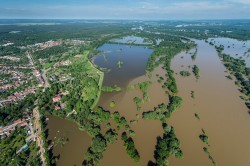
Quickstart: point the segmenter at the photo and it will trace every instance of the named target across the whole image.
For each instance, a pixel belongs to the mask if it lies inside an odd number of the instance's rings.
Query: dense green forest
[[[45,42],[50,40],[67,39],[81,39],[89,41],[93,41],[93,39],[97,39],[101,36],[110,36],[114,34],[123,34],[123,30],[124,31],[130,30],[131,24],[127,25],[116,23],[105,24],[101,23],[73,23],[63,22],[63,23],[51,25],[40,25],[28,26],[8,25],[4,25],[4,28],[1,28],[0,32],[1,38],[1,44],[5,44],[5,42],[9,42],[13,43],[18,46],[25,46],[37,43]],[[18,33],[8,33],[12,31],[21,31]]]

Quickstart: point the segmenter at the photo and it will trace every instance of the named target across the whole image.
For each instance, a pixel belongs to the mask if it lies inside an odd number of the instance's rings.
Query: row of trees
[[[197,80],[198,78],[199,80],[200,74],[199,73],[200,71],[197,65],[194,65],[192,69],[192,71],[194,74]]]
[[[143,94],[143,100],[145,101],[149,101],[150,99],[148,93],[150,87],[152,83],[151,81],[144,81],[146,82],[141,82],[136,85],[136,87],[140,87],[139,88]]]
[[[196,60],[198,49],[196,47],[195,51],[191,57],[193,61]]]
[[[128,155],[136,162],[139,162],[140,158],[140,157],[139,153],[135,147],[135,144],[132,138],[127,136],[126,132],[123,132],[121,138],[124,142],[124,146],[126,150]]]
[[[173,71],[172,70],[168,70],[167,73],[167,77],[168,77],[164,83],[163,82],[162,88],[165,89],[167,88],[170,92],[174,94],[178,93],[178,91],[176,81],[173,75]]]
[[[146,119],[151,119],[160,120],[164,122],[166,119],[170,117],[170,113],[167,108],[167,105],[163,103],[161,104],[156,107],[155,107],[153,111],[144,112],[143,114],[143,118]]]
[[[169,99],[169,104],[167,105],[163,103],[154,108],[154,110],[152,111],[144,112],[143,114],[143,118],[145,119],[149,119],[162,120],[160,121],[165,122],[167,118],[170,118],[171,114],[176,111],[177,108],[181,107],[183,101],[181,97],[175,96],[170,96]]]
[[[111,92],[116,91],[117,92],[121,91],[121,88],[119,86],[115,85],[114,87],[106,86],[102,86],[102,88],[101,88],[103,92]]]
[[[217,166],[217,164],[215,160],[212,156],[209,150],[210,146],[209,143],[209,139],[207,135],[208,134],[206,134],[204,129],[202,129],[202,134],[199,135],[200,140],[207,145],[204,147],[203,146],[203,151],[206,153],[213,164],[215,166]]]
[[[230,56],[231,55],[225,54],[223,53],[224,47],[225,46],[221,45],[219,46],[215,46],[219,56],[223,62],[225,67],[229,70],[231,75],[235,76],[236,79],[235,84],[239,86],[240,88],[240,92],[246,95],[248,97],[244,98],[244,97],[242,98],[246,101],[246,105],[249,109],[250,98],[249,100],[250,92],[250,81],[249,83],[250,77],[250,68],[246,66],[245,60],[238,59]],[[227,77],[230,78],[232,77]]]

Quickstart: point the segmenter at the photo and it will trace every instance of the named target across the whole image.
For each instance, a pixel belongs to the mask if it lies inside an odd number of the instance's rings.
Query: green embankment
[[[99,101],[101,95],[101,91],[104,78],[104,73],[95,67],[95,66],[90,60],[88,57],[90,53],[90,52],[88,49],[87,51],[83,51],[85,52],[81,55],[77,55],[74,57],[84,57],[82,58],[87,59],[87,62],[90,66],[99,76],[99,80],[98,84],[99,88],[99,93],[98,91],[97,97],[94,102],[92,106],[91,105],[91,109],[94,109],[97,105]]]

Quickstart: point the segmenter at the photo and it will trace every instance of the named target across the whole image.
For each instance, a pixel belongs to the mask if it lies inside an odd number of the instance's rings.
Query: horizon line
[[[131,21],[187,21],[185,20],[192,21],[204,21],[226,20],[250,20],[250,18],[221,18],[215,19],[217,18],[211,19],[179,19],[141,19],[137,18],[139,19],[120,18],[0,18],[0,20],[101,20],[109,20],[118,21],[122,20]]]

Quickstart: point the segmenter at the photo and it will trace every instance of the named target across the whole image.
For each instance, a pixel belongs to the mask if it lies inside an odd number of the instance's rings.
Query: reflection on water
[[[110,72],[106,72],[105,74],[104,81],[104,85],[110,86],[114,86],[115,84],[122,87],[125,87],[128,82],[133,79],[140,76],[145,74],[145,72],[147,61],[152,52],[152,50],[145,47],[139,46],[131,46],[115,44],[105,44],[98,49],[105,52],[104,53],[96,57],[94,63],[103,68],[111,69],[110,70]],[[118,65],[117,66],[118,61],[124,62],[123,63],[123,64],[119,70]]]
[[[208,40],[214,42],[217,46],[222,45],[224,46],[224,51],[222,52],[230,55],[235,58],[241,58],[245,60],[247,67],[250,67],[250,52],[247,51],[250,50],[250,40],[246,41],[240,41],[235,39],[225,38],[212,38]]]
[[[137,44],[152,44],[152,43],[151,41],[147,41],[147,39],[141,37],[133,36],[126,36],[128,37],[124,37],[120,39],[111,40],[114,42],[128,44],[132,44],[130,43]]]

